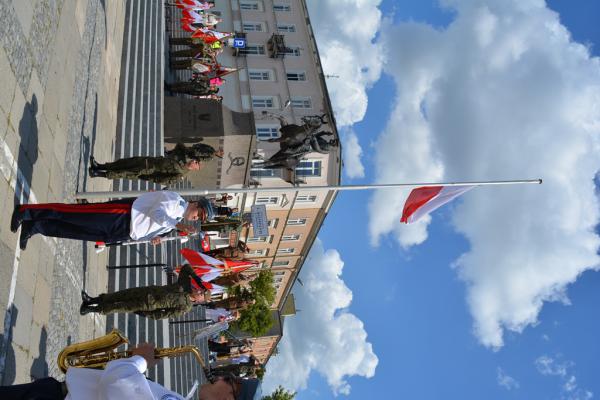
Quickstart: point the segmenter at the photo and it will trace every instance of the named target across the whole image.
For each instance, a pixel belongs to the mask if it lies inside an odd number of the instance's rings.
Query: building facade
[[[235,112],[253,112],[256,132],[256,149],[252,162],[257,163],[262,159],[268,159],[280,149],[280,144],[266,141],[279,137],[282,122],[301,125],[304,118],[319,115],[326,121],[321,130],[331,132],[334,138],[338,135],[316,43],[305,0],[217,0],[214,10],[224,21],[217,26],[220,31],[232,31],[246,40],[246,47],[241,49],[227,49],[219,58],[223,65],[239,68],[239,73],[228,76],[220,92],[224,99],[222,103]],[[274,188],[273,191],[238,197],[236,205],[248,212],[253,204],[266,205],[269,222],[269,236],[255,236],[251,228],[241,233],[251,251],[250,257],[260,261],[262,266],[272,268],[275,277],[276,299],[272,307],[280,319],[284,318],[283,310],[299,271],[335,198],[335,191],[303,191],[302,186],[327,186],[340,184],[341,148],[337,147],[328,154],[310,153],[299,163],[292,180],[298,190],[290,193],[277,192],[276,187],[291,187],[289,172],[251,167],[248,184],[260,188]],[[256,338],[254,352],[261,362],[266,362],[276,347],[281,335],[268,335],[263,338]]]

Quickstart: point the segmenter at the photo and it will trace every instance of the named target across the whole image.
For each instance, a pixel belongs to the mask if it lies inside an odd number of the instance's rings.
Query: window
[[[317,196],[315,195],[298,195],[296,198],[296,202],[316,202]]]
[[[286,76],[288,81],[306,81],[306,73],[304,72],[287,72]]]
[[[269,220],[268,223],[269,228],[276,228],[278,224],[279,220],[279,218],[276,218]]]
[[[243,31],[246,32],[263,32],[266,30],[265,27],[265,23],[261,22],[244,22],[243,25]]]
[[[275,97],[273,96],[252,96],[252,106],[255,108],[275,108],[277,102]]]
[[[220,11],[215,10],[211,10],[210,13],[216,15],[214,16],[220,17],[222,16],[222,12]]]
[[[295,249],[293,248],[280,248],[277,250],[277,254],[291,254],[295,252]]]
[[[274,283],[277,284],[281,283],[283,281],[283,277],[278,277],[274,279]]]
[[[254,167],[252,168],[251,169],[251,177],[262,177],[266,178],[273,177],[280,177],[279,173],[277,169],[266,169]]]
[[[280,132],[278,127],[276,126],[257,126],[256,128],[257,136],[258,140],[266,140],[280,137]]]
[[[286,47],[284,52],[286,55],[295,56],[300,56],[301,54],[301,52],[300,47],[296,46],[290,46]]]
[[[298,165],[295,171],[297,176],[321,176],[322,162],[319,160],[302,160]]]
[[[244,0],[240,1],[240,8],[241,10],[250,11],[261,11],[263,10],[263,6],[262,1],[256,0]]]
[[[270,205],[274,205],[278,203],[279,199],[279,197],[277,196],[267,196],[265,197],[257,197],[256,200],[255,204],[261,204]]]
[[[250,69],[248,72],[249,79],[255,81],[268,81],[272,80],[272,71],[270,70],[264,70]]]
[[[276,4],[274,5],[273,6],[273,10],[276,11],[283,11],[287,12],[291,11],[291,6],[289,5]]]
[[[277,26],[277,30],[280,32],[285,32],[292,33],[296,32],[296,28],[295,25],[291,24],[278,24]]]
[[[239,50],[239,54],[244,55],[264,55],[265,53],[265,47],[262,45],[248,45],[244,48],[240,48]]]
[[[261,236],[257,237],[248,237],[246,242],[249,243],[265,243],[270,242],[271,238],[271,236]]]
[[[288,219],[287,221],[287,225],[306,225],[307,219],[305,218],[299,218],[297,219]]]
[[[312,108],[312,103],[310,98],[308,97],[293,97],[291,100],[291,106],[295,108],[301,108],[308,109]]]
[[[253,249],[248,252],[249,255],[256,256],[265,256],[267,253],[267,249]]]
[[[277,276],[283,276],[287,273],[284,271],[276,271],[272,273],[274,274],[272,275]],[[277,263],[277,261],[273,263],[272,266],[275,266],[275,263]],[[284,261],[284,262],[289,264],[289,261]]]
[[[297,241],[300,239],[301,235],[299,234],[291,234],[287,235],[283,235],[281,240],[284,241]]]

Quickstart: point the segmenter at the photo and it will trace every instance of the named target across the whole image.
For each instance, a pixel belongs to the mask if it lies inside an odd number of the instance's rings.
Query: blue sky
[[[575,255],[580,251],[575,244],[553,252],[555,246],[544,248],[534,236],[537,228],[525,232],[514,252],[517,263],[528,257],[527,246],[531,247],[531,258],[522,267],[531,273],[523,277],[540,290],[532,294],[525,287],[522,299],[494,308],[495,304],[479,308],[478,299],[489,300],[477,288],[484,286],[510,297],[523,281],[512,282],[510,273],[490,267],[477,269],[487,256],[499,254],[489,250],[489,243],[473,237],[473,232],[494,238],[495,228],[502,234],[504,213],[496,221],[488,208],[490,226],[470,225],[459,220],[461,216],[470,216],[468,207],[487,198],[472,196],[435,212],[430,223],[415,235],[391,228],[378,231],[372,228],[378,214],[385,216],[391,211],[383,206],[387,197],[393,204],[393,195],[383,194],[378,198],[367,192],[352,192],[339,196],[319,235],[323,250],[335,249],[344,263],[341,279],[353,294],[350,306],[338,310],[333,318],[349,312],[363,323],[377,361],[374,376],[365,379],[366,371],[350,374],[345,379],[350,388],[348,395],[342,390],[337,397],[355,399],[376,398],[449,399],[588,399],[600,396],[600,382],[596,376],[600,366],[600,321],[595,310],[600,302],[600,274],[594,271],[593,254],[580,260]],[[390,61],[375,77],[364,77],[368,105],[362,118],[355,118],[343,128],[347,135],[355,135],[362,150],[363,177],[345,178],[346,183],[367,183],[389,179],[380,146],[387,143],[386,132],[395,127],[393,114],[402,114],[402,90],[420,90],[400,78]],[[396,0],[382,2],[379,6],[384,20],[382,30],[389,36],[403,40],[409,29],[424,30],[424,24],[443,32],[462,11],[439,8],[438,1]],[[600,15],[600,3],[590,0],[551,0],[547,6],[560,14],[560,21],[570,32],[574,41],[586,44],[594,56],[599,55],[600,33],[596,18]],[[453,96],[451,103],[461,102],[461,88],[452,89],[453,80],[438,79],[442,82],[433,86],[434,96],[424,98],[423,104],[432,106],[432,118],[425,118],[429,131],[436,131],[436,119],[453,122],[434,108],[445,97]],[[298,399],[335,399],[330,378],[313,368],[304,390],[299,390]],[[444,172],[439,176],[448,177],[462,170],[451,165],[464,163],[463,157],[456,157],[451,146],[443,147],[444,137],[433,139],[432,154],[440,153]],[[547,234],[561,243],[560,235],[570,232],[582,241],[591,240],[588,249],[598,248],[589,231],[590,222],[597,222],[597,214],[590,213],[589,221]],[[549,99],[519,119],[519,109],[508,112],[525,130],[538,131],[537,118],[546,119],[546,115],[535,109],[554,106]],[[490,74],[484,85],[511,85],[512,74]],[[501,258],[513,258],[511,239],[499,237],[497,241]],[[550,180],[560,181],[561,172],[535,168],[537,157],[531,156],[532,169],[522,173],[547,173]],[[574,54],[567,49],[554,58],[552,45],[535,50],[559,61]],[[498,274],[498,281],[507,280],[508,284],[497,289],[485,274]],[[560,275],[562,263],[573,272],[554,281],[544,275]],[[465,150],[464,158],[477,165],[476,149]],[[528,91],[541,90],[540,100],[553,97],[537,84]],[[412,51],[408,45],[397,49],[400,58]],[[539,194],[533,190],[520,200],[525,203]],[[598,63],[582,57],[582,63],[597,69]],[[293,335],[302,335],[304,327],[294,325]],[[520,140],[507,134],[502,143]],[[514,225],[539,223],[516,219]],[[485,109],[485,101],[474,104],[474,109]],[[416,62],[427,55],[418,48]],[[593,199],[580,207],[597,207]],[[448,63],[443,68],[452,68],[452,57],[446,55]],[[414,170],[417,175],[438,170]],[[450,3],[489,3],[451,0]],[[503,265],[504,260],[494,259],[489,263]],[[470,259],[457,261],[462,254],[469,254]],[[533,178],[538,176],[505,176],[509,178]],[[584,164],[594,174],[592,161]],[[500,340],[494,324],[499,320]],[[520,66],[515,71],[527,74],[527,70]],[[532,200],[528,207],[542,208]],[[407,126],[419,131],[420,123]],[[481,124],[474,115],[470,124]],[[581,88],[599,82],[583,82]],[[311,319],[302,315],[305,327]],[[421,41],[436,33],[426,32]],[[486,321],[488,311],[496,316]],[[568,81],[570,75],[566,73],[560,78]],[[400,122],[411,118],[406,112]],[[557,80],[551,70],[548,79]],[[439,38],[450,43],[453,37]],[[548,142],[556,139],[548,132]],[[401,71],[420,71],[418,67]],[[483,188],[478,191],[504,190]],[[314,257],[323,256],[319,249]],[[490,5],[491,15],[497,10]],[[511,148],[519,155],[518,146]],[[512,171],[508,165],[502,171]],[[469,109],[467,119],[474,113]],[[491,196],[505,196],[497,192]]]

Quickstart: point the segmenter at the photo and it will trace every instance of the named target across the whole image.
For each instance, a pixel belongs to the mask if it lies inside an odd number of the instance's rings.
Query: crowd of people
[[[182,30],[187,33],[185,37],[173,37],[169,39],[170,45],[179,47],[179,49],[170,51],[170,69],[175,70],[192,70],[192,78],[188,81],[178,81],[165,84],[165,88],[172,93],[188,94],[197,98],[213,99],[221,102],[223,97],[218,95],[221,86],[225,81],[224,76],[238,70],[237,69],[221,65],[217,60],[217,56],[228,46],[233,37],[233,32],[219,32],[216,25],[222,22],[221,18],[209,11],[214,6],[214,2],[202,2],[198,0],[189,1],[179,1],[175,3],[181,13],[180,24]]]
[[[191,311],[196,304],[204,306],[208,328],[202,332],[208,340],[209,358],[204,370],[210,382],[200,386],[198,398],[204,400],[224,399],[247,400],[260,398],[259,378],[264,374],[264,368],[253,353],[251,339],[240,339],[228,330],[256,301],[250,285],[259,275],[248,270],[257,264],[245,258],[249,248],[240,240],[236,245],[202,252],[185,248],[182,253],[188,262],[166,268],[169,284],[161,286],[134,287],[108,293],[89,294],[82,290],[80,314],[132,313],[152,319],[178,318]],[[157,246],[174,231],[179,235],[204,235],[204,225],[217,221],[240,221],[229,228],[234,229],[242,223],[238,208],[227,206],[232,197],[226,194],[215,198],[204,197],[191,201],[170,190],[150,191],[135,198],[101,202],[26,204],[16,205],[10,221],[11,232],[19,233],[19,248],[25,252],[30,238],[35,235],[112,244],[134,243],[145,241]],[[183,399],[183,397],[145,378],[144,372],[158,362],[152,344],[142,344],[131,350],[131,356],[108,362],[103,370],[68,367],[64,383],[49,377],[26,384],[0,387],[0,399],[54,400],[59,399],[89,399],[91,392],[100,399]],[[171,5],[181,12],[181,28],[190,33],[190,37],[170,39],[171,45],[184,47],[170,52],[171,69],[187,69],[193,71],[193,78],[187,82],[175,82],[165,85],[171,92],[221,100],[217,95],[224,76],[236,70],[219,64],[217,58],[233,34],[215,30],[221,18],[209,12],[215,2],[207,0],[175,0]],[[190,146],[179,143],[172,149],[166,150],[163,156],[137,156],[101,163],[91,156],[88,173],[94,178],[144,180],[162,185],[175,185],[190,172],[200,170],[204,164],[223,157],[223,152],[201,142]]]

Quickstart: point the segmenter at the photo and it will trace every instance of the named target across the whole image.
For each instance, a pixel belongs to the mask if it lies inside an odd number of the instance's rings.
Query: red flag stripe
[[[444,186],[436,186],[432,187],[422,187],[412,190],[409,196],[406,201],[401,218],[401,222],[407,223],[409,217],[421,207],[433,198],[439,194],[443,187]]]

